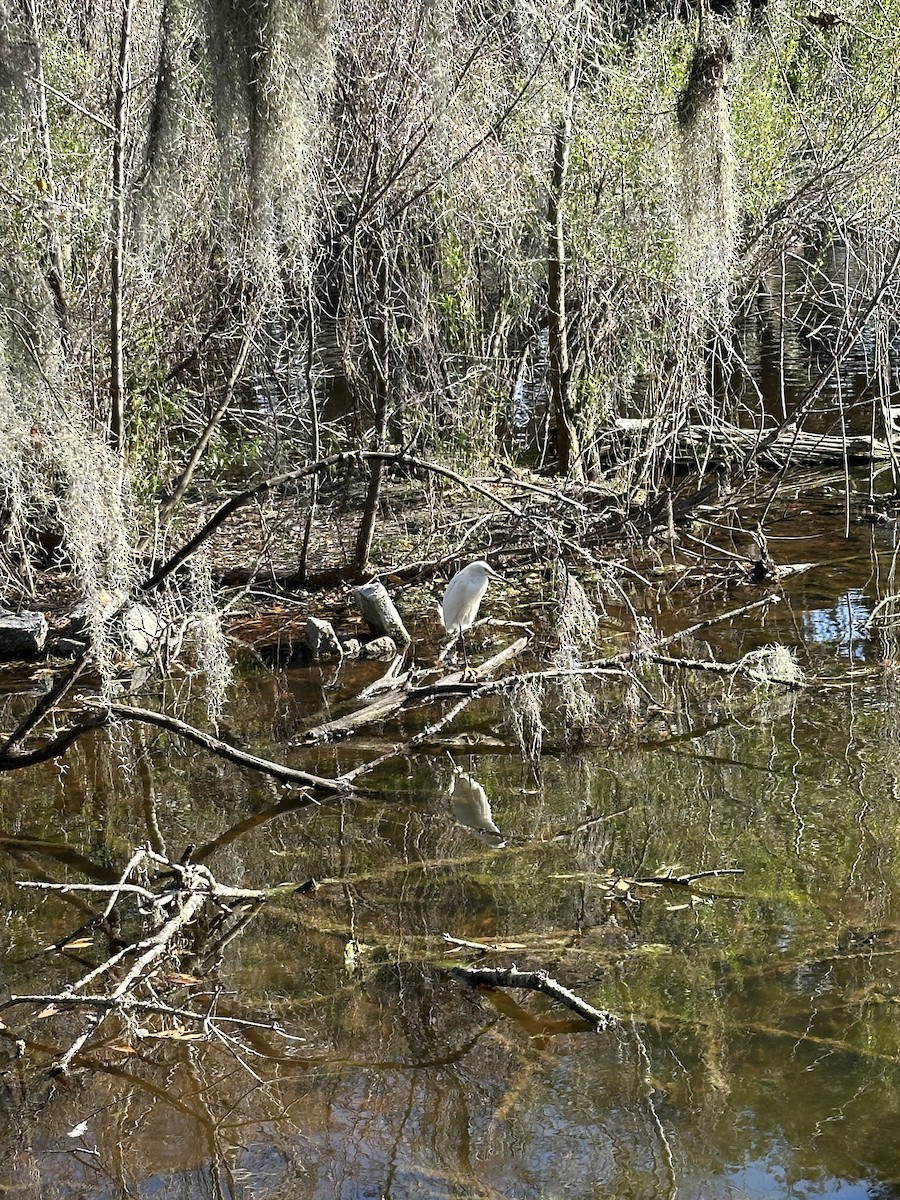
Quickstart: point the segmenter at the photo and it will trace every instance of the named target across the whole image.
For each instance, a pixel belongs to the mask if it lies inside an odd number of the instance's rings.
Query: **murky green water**
[[[22,892],[14,880],[113,879],[139,843],[178,855],[189,842],[222,883],[251,887],[317,878],[318,892],[271,901],[174,995],[197,1006],[221,987],[220,1008],[248,1018],[275,1017],[295,1041],[258,1031],[201,1041],[159,1040],[112,1024],[91,1042],[67,1078],[47,1080],[45,1066],[84,1026],[78,1013],[29,1019],[23,1009],[5,1013],[1,1189],[22,1196],[413,1198],[464,1197],[900,1197],[900,783],[897,658],[890,633],[868,634],[863,624],[877,601],[891,593],[894,529],[857,526],[849,543],[841,538],[841,503],[780,529],[819,540],[778,545],[779,560],[828,562],[788,583],[784,603],[700,635],[723,660],[778,639],[794,646],[819,682],[801,694],[649,670],[627,735],[621,688],[600,688],[608,746],[563,754],[552,729],[539,771],[492,743],[452,759],[482,785],[488,806],[456,790],[447,752],[415,755],[367,777],[360,801],[304,806],[291,792],[144,728],[82,739],[59,766],[0,778],[4,991],[56,993],[106,952],[104,939],[61,954],[40,951],[84,921],[83,898]],[[336,708],[373,674],[330,677],[313,670],[244,673],[226,715],[222,734],[261,753],[331,773],[384,748],[378,729],[361,750],[348,744],[301,752],[284,749],[313,713]],[[540,967],[620,1020],[614,1031],[598,1034],[531,992],[475,993],[449,974],[455,964]],[[697,587],[695,602],[634,590],[659,627],[670,630],[757,598],[755,590]],[[505,740],[502,706],[469,710],[451,730]],[[739,867],[743,871],[684,887],[629,884],[634,877]],[[183,683],[172,683],[164,702],[202,720]],[[514,947],[480,956],[442,936]]]

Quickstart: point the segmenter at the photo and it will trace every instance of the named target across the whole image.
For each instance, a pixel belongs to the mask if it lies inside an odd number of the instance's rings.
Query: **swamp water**
[[[21,1197],[463,1198],[742,1197],[900,1197],[900,660],[889,629],[873,634],[865,623],[878,601],[893,592],[896,527],[855,526],[851,541],[842,539],[843,504],[773,523],[770,547],[780,561],[821,558],[816,568],[787,582],[782,602],[701,634],[722,661],[778,640],[795,648],[816,683],[802,693],[680,674],[666,685],[650,671],[637,733],[622,736],[623,693],[604,683],[597,695],[611,722],[608,748],[546,754],[537,773],[506,749],[502,708],[472,706],[452,730],[482,738],[476,750],[454,749],[453,758],[485,791],[456,788],[448,754],[417,755],[364,778],[366,795],[346,804],[304,805],[285,789],[141,727],[82,739],[58,765],[0,777],[4,991],[53,994],[105,956],[103,939],[56,954],[40,952],[83,922],[82,899],[16,889],[14,880],[113,880],[140,843],[178,855],[189,842],[222,883],[250,887],[317,878],[318,892],[272,900],[218,953],[219,1010],[278,1021],[293,1040],[254,1030],[197,1041],[104,1027],[65,1078],[47,1079],[46,1064],[84,1028],[82,1015],[8,1012],[2,1079],[0,1190]],[[372,667],[325,677],[316,669],[244,672],[226,709],[222,735],[268,756],[330,774],[385,748],[378,729],[367,745],[286,751],[289,738],[372,679]],[[600,1034],[533,992],[474,992],[449,973],[455,964],[542,968],[619,1021]],[[643,597],[658,627],[670,631],[766,594],[747,587],[699,595],[689,614],[667,613],[660,592]],[[679,886],[636,885],[630,878],[731,868],[744,871]],[[172,684],[162,703],[199,723],[202,712]],[[509,948],[485,957],[442,940],[444,935]],[[186,985],[179,1001],[202,1007],[209,979]],[[817,540],[779,544],[780,529]]]

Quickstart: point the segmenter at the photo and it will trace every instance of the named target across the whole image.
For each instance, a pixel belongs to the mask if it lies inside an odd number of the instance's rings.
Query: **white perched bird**
[[[446,588],[439,610],[441,620],[447,632],[459,636],[462,643],[464,664],[467,660],[464,632],[475,623],[480,605],[487,589],[490,578],[502,578],[485,561],[480,560],[467,565],[455,574]],[[449,645],[442,653],[441,658],[449,649]]]
[[[455,574],[446,588],[440,607],[441,620],[448,633],[461,633],[472,626],[476,620],[479,607],[487,589],[490,578],[501,578],[485,561],[479,560],[468,565]]]

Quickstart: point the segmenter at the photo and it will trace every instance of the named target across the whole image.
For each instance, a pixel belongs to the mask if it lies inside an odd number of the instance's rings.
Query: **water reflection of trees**
[[[49,769],[1,783],[8,988],[52,987],[82,967],[31,953],[72,925],[72,899],[21,897],[10,885],[25,874],[111,870],[133,846],[155,835],[172,851],[187,839],[203,844],[218,878],[254,885],[315,876],[321,885],[315,898],[274,902],[227,951],[219,972],[225,988],[285,1022],[308,1042],[290,1051],[260,1036],[243,1042],[236,1060],[226,1046],[135,1044],[127,1055],[111,1041],[91,1049],[74,1078],[49,1090],[35,1070],[66,1034],[66,1025],[29,1030],[26,1060],[5,1067],[7,1141],[1,1178],[24,1193],[52,1185],[64,1193],[154,1185],[185,1196],[234,1193],[252,1176],[259,1194],[491,1195],[552,1193],[658,1195],[673,1173],[685,1195],[699,1194],[712,1180],[752,1191],[776,1160],[797,1185],[893,1172],[884,1116],[893,1112],[900,1037],[891,979],[897,944],[897,716],[874,692],[849,703],[844,693],[748,710],[685,693],[669,711],[672,729],[713,707],[688,740],[655,736],[652,749],[626,744],[543,760],[538,778],[502,753],[462,760],[482,788],[508,845],[492,850],[456,821],[446,802],[451,768],[422,756],[371,777],[369,795],[357,801],[296,808],[280,789],[173,750],[165,738],[131,739],[122,771],[103,731],[78,744],[72,772]],[[444,934],[520,946],[489,961],[547,967],[592,1001],[624,1016],[616,1034],[549,1033],[450,980]],[[611,900],[610,881],[667,867],[741,866],[745,876],[690,890],[635,888]],[[560,1018],[539,1001],[519,1000],[523,1013]],[[80,1142],[65,1135],[87,1120]]]

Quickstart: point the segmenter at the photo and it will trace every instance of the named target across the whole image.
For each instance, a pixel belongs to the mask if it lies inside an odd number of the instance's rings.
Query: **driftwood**
[[[562,1004],[596,1027],[598,1031],[607,1030],[616,1024],[616,1018],[607,1011],[596,1009],[571,991],[560,984],[545,971],[522,971],[515,967],[494,969],[473,967],[460,967],[453,970],[453,975],[473,986],[521,988],[540,992]]]

